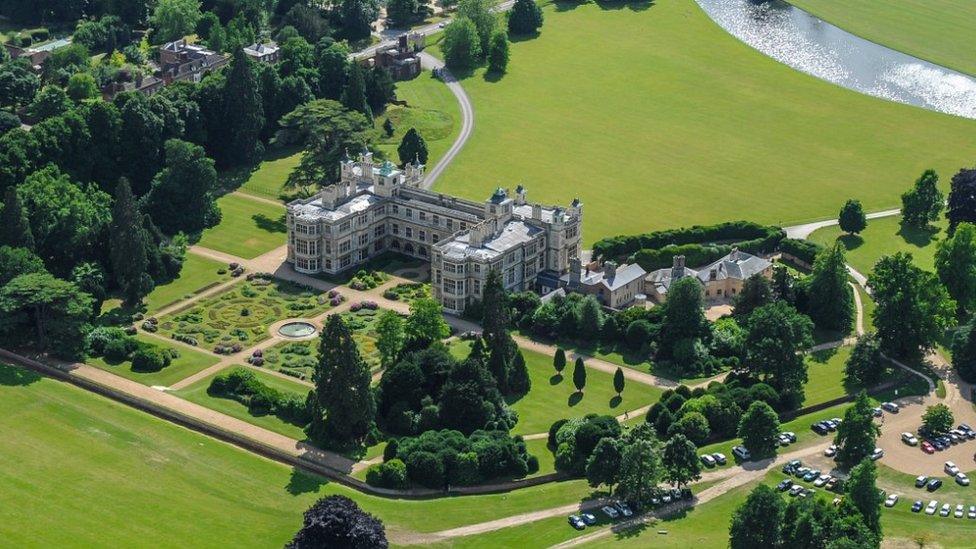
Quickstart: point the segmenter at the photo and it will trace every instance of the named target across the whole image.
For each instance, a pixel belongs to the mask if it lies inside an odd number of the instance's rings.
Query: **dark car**
[[[913,504],[911,508],[911,512],[917,513],[921,511],[923,507],[923,502],[919,500],[916,500]]]
[[[829,431],[826,425],[822,422],[817,422],[819,423],[814,423],[811,427],[812,430],[821,435],[826,435]]]
[[[926,489],[931,492],[935,491],[941,487],[943,483],[940,479],[930,479],[926,486]]]
[[[791,479],[784,479],[784,480],[780,482],[777,486],[777,490],[782,492],[787,490],[792,486],[792,482]]]

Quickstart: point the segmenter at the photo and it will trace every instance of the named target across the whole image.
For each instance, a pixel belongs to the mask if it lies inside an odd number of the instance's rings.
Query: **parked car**
[[[891,494],[885,499],[884,503],[885,507],[893,507],[897,502],[899,498],[900,497],[896,494]]]
[[[960,472],[959,468],[951,461],[946,461],[944,465],[944,470],[949,476],[954,476]]]
[[[726,456],[722,453],[717,452],[710,455],[714,460],[719,465],[727,465],[727,460]]]
[[[811,482],[820,476],[821,472],[820,470],[810,470],[805,476],[804,474],[803,480],[807,482]]]
[[[956,509],[955,507],[954,517],[957,518],[962,518],[964,515],[964,506],[961,504],[957,504]]]
[[[930,442],[926,441],[925,441],[921,443],[921,450],[926,453],[928,454],[932,454],[935,452],[935,448]]]
[[[923,502],[920,500],[915,500],[911,508],[912,513],[917,513],[921,511],[923,507]]]
[[[906,432],[901,434],[901,439],[902,441],[910,446],[917,446],[919,442],[916,436],[910,433]]]
[[[832,419],[831,419],[824,422],[829,432],[835,432],[839,424]]]
[[[950,438],[950,444],[957,444],[963,440],[958,434],[950,431],[946,436]]]
[[[601,511],[611,519],[615,519],[619,517],[619,512],[614,508],[608,505],[601,508]]]
[[[586,527],[586,525],[581,517],[577,515],[572,515],[568,517],[568,521],[571,526],[578,530],[584,530]]]
[[[970,505],[967,514],[968,518],[972,519],[976,519],[976,505]]]
[[[623,502],[619,501],[615,503],[616,509],[625,517],[629,517],[633,515],[632,510]]]
[[[900,409],[898,405],[892,402],[885,402],[881,404],[882,409],[891,413],[898,413]]]
[[[776,485],[776,489],[781,492],[785,491],[791,488],[793,486],[791,479],[786,478]]]
[[[780,446],[788,446],[790,443],[790,441],[788,437],[787,437],[782,433],[777,436],[777,441]]]
[[[884,456],[884,452],[883,450],[879,448],[875,448],[875,449],[870,456],[872,460],[876,460],[880,459]]]
[[[829,430],[826,425],[822,422],[818,422],[811,425],[811,429],[815,432],[820,435],[826,435]]]
[[[584,522],[588,525],[592,525],[596,524],[597,520],[596,516],[590,513],[581,513],[580,516]]]
[[[917,488],[921,488],[925,486],[928,481],[928,477],[924,476],[925,475],[921,475],[915,478],[915,487]]]
[[[733,454],[743,461],[747,461],[751,459],[751,455],[749,451],[744,446],[738,445],[732,448]]]
[[[837,447],[834,443],[827,448],[824,451],[824,455],[827,457],[834,457],[837,451]]]
[[[882,408],[878,407],[876,407],[872,409],[872,415],[875,417],[882,417],[883,413]]]
[[[788,431],[788,432],[781,433],[788,439],[790,443],[794,443],[797,441],[797,437],[795,433],[794,432]]]
[[[716,464],[715,459],[710,455],[707,454],[700,456],[700,458],[703,464],[708,467],[714,467]]]
[[[940,516],[944,517],[948,517],[951,511],[951,507],[949,503],[945,503],[940,510]]]
[[[822,487],[829,481],[831,477],[828,475],[821,475],[812,483],[817,487]]]
[[[925,509],[925,513],[928,515],[933,515],[936,511],[938,504],[939,503],[935,500],[931,500],[928,504]]]
[[[832,490],[836,487],[837,487],[839,483],[839,479],[835,477],[830,477],[830,478],[827,482],[824,487],[828,490]]]
[[[933,478],[928,481],[926,488],[929,492],[933,492],[939,489],[943,484],[941,480],[936,478]]]
[[[803,487],[801,485],[795,484],[793,485],[792,485],[788,492],[790,496],[794,497],[798,495],[803,491]]]
[[[960,472],[955,475],[955,479],[956,483],[962,486],[970,486],[970,480],[966,474]]]

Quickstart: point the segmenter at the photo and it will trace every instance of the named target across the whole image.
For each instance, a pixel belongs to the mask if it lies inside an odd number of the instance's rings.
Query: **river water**
[[[780,0],[765,2],[753,0],[696,0],[705,12],[718,24],[735,37],[770,57],[793,68],[858,92],[935,111],[976,119],[976,78],[928,62],[858,37]]]

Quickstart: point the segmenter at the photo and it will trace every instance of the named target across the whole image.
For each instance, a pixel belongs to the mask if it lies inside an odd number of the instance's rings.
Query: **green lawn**
[[[810,406],[844,396],[848,391],[844,384],[844,368],[851,351],[851,347],[842,347],[835,349],[814,353],[808,356],[807,360],[808,368],[808,383],[804,386],[805,396],[803,406]]]
[[[192,402],[258,426],[301,441],[306,438],[302,427],[286,422],[274,415],[255,416],[249,412],[247,407],[235,400],[213,396],[206,392],[214,378],[221,373],[216,373],[172,393]],[[259,380],[266,385],[282,392],[294,393],[304,397],[309,392],[310,388],[298,383],[270,374],[252,369]]]
[[[286,244],[285,206],[278,206],[265,202],[251,199],[241,195],[227,194],[216,201],[222,213],[222,221],[218,226],[205,230],[197,243],[201,246],[246,259],[251,259]]]
[[[18,368],[0,365],[0,429],[5,435],[0,451],[0,508],[4,508],[4,520],[0,522],[0,536],[5,545],[21,547],[75,547],[104,545],[110,532],[111,544],[128,547],[182,547],[192,538],[194,547],[281,547],[300,526],[302,513],[316,498],[331,494],[347,495],[385,522],[389,534],[413,530],[431,532],[569,503],[591,496],[592,491],[583,480],[554,483],[506,494],[409,501],[371,497],[284,466],[76,388]]]
[[[568,364],[562,376],[556,376],[552,364],[552,358],[542,354],[522,349],[528,369],[532,386],[528,394],[520,399],[509,403],[519,416],[519,421],[512,433],[525,435],[546,432],[555,420],[595,413],[615,416],[657,402],[662,392],[659,388],[628,380],[620,400],[613,389],[612,375],[593,368],[587,368],[587,380],[583,396],[576,392],[572,379],[573,363]],[[471,343],[459,342],[452,345],[452,353],[459,358],[467,357]]]
[[[139,341],[164,348],[175,348],[179,353],[179,357],[173,360],[170,365],[157,372],[143,372],[133,371],[131,361],[124,361],[120,363],[110,362],[103,357],[87,358],[86,363],[134,381],[150,386],[168,386],[217,363],[219,359],[215,356],[200,352],[187,347],[170,344],[163,340],[138,333],[135,337]]]
[[[938,242],[944,238],[948,221],[941,219],[928,229],[921,229],[901,225],[901,216],[893,216],[868,221],[868,225],[864,232],[858,235],[847,235],[837,226],[820,229],[810,235],[809,240],[828,246],[839,240],[843,243],[847,250],[846,256],[849,263],[866,276],[870,275],[875,264],[881,257],[899,252],[907,252],[912,254],[916,265],[925,270],[934,271],[934,257]]]
[[[973,48],[972,38],[976,33],[976,3],[971,0],[859,0],[788,0],[793,4],[806,10],[830,22],[864,38],[956,70],[976,75],[976,52]]]
[[[429,71],[423,71],[416,79],[397,83],[397,99],[406,102],[406,106],[392,105],[382,114],[376,117],[375,125],[381,137],[377,148],[395,163],[399,163],[399,158],[396,150],[403,136],[411,127],[416,128],[427,144],[429,155],[427,163],[428,169],[432,168],[450,147],[460,132],[461,124],[460,109],[456,99],[445,83],[433,77]],[[388,117],[396,129],[392,137],[387,137],[381,127]]]
[[[247,175],[246,181],[239,188],[242,192],[269,199],[278,200],[285,190],[285,184],[289,175],[300,162],[302,155],[302,151],[292,148],[278,149],[270,151],[254,171]]]
[[[193,294],[203,290],[208,287],[229,279],[229,274],[220,275],[217,271],[228,268],[226,264],[188,252],[183,263],[179,276],[174,280],[156,287],[144,300],[149,314],[189,297]]]
[[[513,42],[507,74],[498,81],[486,80],[481,69],[462,82],[473,102],[477,122],[471,139],[434,188],[483,201],[495,187],[527,186],[529,199],[566,205],[577,195],[584,203],[584,245],[604,236],[745,218],[764,223],[787,223],[835,216],[844,200],[855,195],[870,211],[898,205],[899,197],[926,168],[938,169],[947,185],[949,175],[971,162],[976,152],[976,122],[873,98],[843,89],[782,65],[735,39],[711,21],[692,0],[658,0],[645,9],[589,3],[562,10],[550,5],[544,9],[545,25],[539,38]]]

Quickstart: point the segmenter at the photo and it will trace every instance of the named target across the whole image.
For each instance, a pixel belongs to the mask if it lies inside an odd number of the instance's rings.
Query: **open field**
[[[847,261],[866,277],[873,271],[873,267],[881,257],[899,252],[907,252],[912,254],[916,265],[925,270],[934,271],[934,257],[938,242],[945,238],[946,221],[943,217],[926,230],[902,225],[900,216],[893,216],[868,221],[867,229],[858,235],[847,235],[837,226],[820,229],[810,235],[809,240],[829,246],[839,239],[847,249],[846,255]]]
[[[894,2],[887,0],[846,0],[842,2],[831,0],[787,0],[791,3],[856,35],[929,61],[963,72],[976,75],[976,56],[973,49],[972,38],[976,32],[976,4],[970,0],[901,0]]]
[[[286,149],[276,149],[269,152],[255,170],[249,174],[239,189],[245,193],[274,200],[278,200],[283,193],[288,176],[300,162],[302,153],[299,149],[290,148]]]
[[[471,140],[434,188],[483,201],[495,187],[527,186],[529,199],[566,205],[577,195],[585,206],[585,246],[603,236],[746,218],[762,223],[789,223],[834,216],[845,199],[857,195],[869,211],[897,205],[901,194],[925,168],[932,167],[947,175],[972,162],[976,146],[971,138],[976,122],[860,95],[793,70],[742,44],[708,19],[693,0],[661,0],[652,4],[586,4],[546,5],[544,30],[538,38],[513,42],[508,73],[498,81],[486,80],[481,69],[462,81],[475,106],[476,124]]]
[[[174,280],[156,287],[144,300],[149,314],[183,299],[210,286],[231,279],[229,274],[218,274],[219,270],[228,268],[225,264],[188,252],[183,263],[179,276]]]
[[[850,392],[844,383],[844,368],[851,351],[851,347],[839,347],[841,348],[814,353],[807,356],[808,372],[808,383],[804,386],[805,396],[802,406],[810,406],[844,396]],[[857,387],[850,389],[856,391]]]
[[[414,80],[397,82],[397,99],[406,102],[406,106],[390,105],[384,113],[376,117],[375,124],[380,136],[378,147],[393,163],[399,163],[397,148],[404,134],[414,126],[427,143],[429,155],[427,163],[428,169],[434,166],[452,144],[460,131],[460,110],[457,101],[447,86],[428,71],[424,71]],[[396,129],[392,137],[387,137],[381,127],[388,117]]]
[[[165,340],[151,337],[144,334],[138,334],[134,336],[138,341],[162,348],[172,348],[178,351],[179,357],[174,359],[170,365],[157,372],[146,372],[132,371],[132,361],[110,362],[104,357],[95,357],[87,359],[86,363],[134,381],[150,386],[167,386],[196,373],[218,362],[217,357],[182,346],[167,344]]]
[[[302,427],[285,421],[272,414],[257,416],[249,412],[248,407],[236,400],[209,395],[207,391],[214,377],[231,370],[226,370],[207,377],[173,393],[192,402],[292,438],[303,441],[306,437]],[[304,398],[311,388],[261,371],[251,370],[263,384],[282,392],[296,394]]]
[[[176,547],[191,539],[198,547],[259,547],[282,546],[300,525],[302,512],[318,497],[335,493],[347,495],[384,520],[389,534],[408,530],[431,532],[569,503],[588,497],[593,492],[583,480],[554,483],[506,494],[419,501],[394,500],[362,495],[352,490],[297,471],[64,384],[12,367],[0,365],[0,426],[7,435],[0,449],[0,504],[5,510],[5,520],[0,523],[0,537],[13,546],[89,546],[103,544],[108,531],[114,544],[130,547]],[[57,501],[58,513],[51,512],[51,504]]]
[[[222,213],[222,221],[218,226],[205,230],[197,244],[205,247],[246,259],[251,259],[285,244],[286,234],[284,206],[277,206],[238,195],[228,194],[218,199],[217,203]]]

